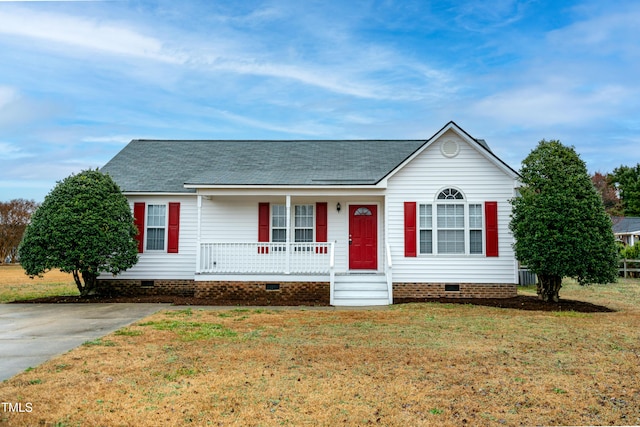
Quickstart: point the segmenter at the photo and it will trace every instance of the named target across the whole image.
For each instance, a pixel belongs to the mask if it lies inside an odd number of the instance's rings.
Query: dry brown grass
[[[53,270],[48,272],[41,277],[29,278],[20,265],[11,264],[13,265],[0,265],[0,303],[17,300],[21,300],[60,295],[79,295],[78,291],[71,274],[63,273],[58,270]]]
[[[32,413],[0,413],[0,422],[16,426],[46,424],[59,426],[256,425],[542,425],[640,425],[640,283],[629,280],[607,288],[579,288],[570,284],[563,292],[564,298],[579,296],[591,302],[615,305],[619,312],[598,314],[529,312],[466,305],[410,304],[385,310],[357,311],[244,309],[226,310],[187,310],[163,312],[79,348],[0,384],[0,400],[33,404]]]

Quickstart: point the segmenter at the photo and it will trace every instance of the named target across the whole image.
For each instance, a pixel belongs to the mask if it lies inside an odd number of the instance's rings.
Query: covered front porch
[[[329,282],[330,305],[385,305],[393,303],[391,251],[384,239],[384,197],[335,195],[283,194],[243,197],[239,195],[218,194],[198,197],[197,252],[196,281],[214,281]],[[368,222],[369,231],[357,229]],[[370,216],[361,220],[358,215]]]

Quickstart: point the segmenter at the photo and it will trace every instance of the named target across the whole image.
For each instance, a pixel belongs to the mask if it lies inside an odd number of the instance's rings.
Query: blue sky
[[[640,1],[534,1],[357,1],[332,0],[234,1],[0,1],[0,201],[26,197],[41,202],[59,179],[88,168],[101,167],[133,138],[192,139],[427,139],[452,119],[474,137],[486,139],[495,153],[516,169],[541,138],[556,139],[575,147],[591,171],[609,172],[618,166],[640,163]]]

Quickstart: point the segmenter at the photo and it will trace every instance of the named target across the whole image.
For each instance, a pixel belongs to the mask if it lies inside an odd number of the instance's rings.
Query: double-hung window
[[[421,204],[419,208],[419,238],[420,254],[433,254],[433,228],[432,205],[428,204]]]
[[[312,203],[307,205],[296,205],[294,208],[294,242],[313,242],[314,238],[314,226],[313,207]]]
[[[469,230],[470,254],[483,254],[483,204],[469,204]]]
[[[483,204],[467,204],[463,195],[459,190],[449,188],[440,192],[433,204],[419,204],[419,254],[483,254]]]
[[[438,253],[443,254],[463,254],[465,251],[465,243],[464,208],[464,204],[454,204],[437,204],[437,241]]]
[[[287,223],[286,222],[286,205],[278,205],[274,204],[272,206],[272,210],[271,233],[272,233],[271,240],[272,242],[277,243],[286,242]]]
[[[314,242],[314,207],[311,203],[307,205],[294,205],[293,236],[293,242]],[[278,243],[286,242],[287,226],[287,214],[285,205],[277,205],[275,204],[271,206],[271,242]]]
[[[165,249],[166,211],[166,205],[157,205],[149,204],[147,208],[147,233],[146,250],[156,250],[161,251]]]

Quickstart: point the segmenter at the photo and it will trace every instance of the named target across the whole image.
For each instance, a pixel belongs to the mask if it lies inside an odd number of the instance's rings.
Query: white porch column
[[[286,194],[286,221],[287,225],[286,232],[286,261],[285,274],[290,274],[290,260],[291,248],[290,244],[291,238],[290,239],[291,233],[291,196]]]
[[[201,220],[202,200],[202,196],[198,194],[197,199],[197,232],[196,263],[196,274],[201,274]]]

